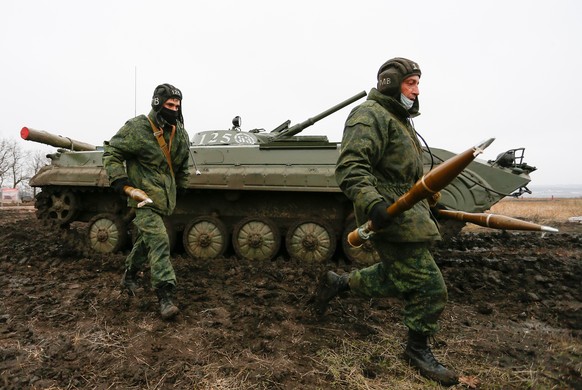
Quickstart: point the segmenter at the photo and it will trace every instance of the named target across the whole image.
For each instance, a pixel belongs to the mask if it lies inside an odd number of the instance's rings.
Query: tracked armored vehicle
[[[191,173],[187,189],[179,193],[175,213],[165,221],[172,243],[178,243],[194,259],[220,257],[231,248],[238,257],[253,260],[269,260],[280,254],[308,261],[326,261],[342,255],[350,261],[368,263],[374,261],[377,255],[368,243],[358,249],[350,247],[346,240],[347,233],[355,228],[352,204],[343,194],[335,181],[334,172],[340,146],[323,135],[307,136],[297,135],[306,127],[365,96],[362,92],[312,118],[290,127],[290,120],[268,132],[263,129],[241,131],[240,117],[236,116],[230,129],[204,131],[194,134],[191,143]],[[102,162],[102,148],[24,127],[21,132],[22,138],[58,146],[57,152],[49,155],[51,163],[40,170],[30,181],[30,185],[42,188],[36,199],[37,215],[39,219],[52,221],[65,227],[74,222],[86,222],[86,240],[91,249],[100,252],[115,252],[128,248],[131,235],[132,210],[127,207],[125,199],[110,188]],[[524,147],[501,153],[496,160],[486,161],[476,159],[449,185],[441,192],[440,205],[445,208],[470,212],[483,212],[504,197],[528,192],[529,174],[536,169],[523,162]],[[425,151],[425,170],[455,155],[444,149],[432,148]],[[444,231],[459,231],[463,224],[456,221],[443,221]]]

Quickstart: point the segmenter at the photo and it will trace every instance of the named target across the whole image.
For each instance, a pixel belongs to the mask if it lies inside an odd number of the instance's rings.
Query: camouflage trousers
[[[145,208],[143,209],[136,209],[136,215],[133,222],[138,231],[136,240],[131,252],[126,260],[126,269],[141,270],[147,261],[150,267],[151,284],[154,289],[164,281],[176,286],[176,279],[174,270],[170,260],[170,248],[169,239],[162,216],[150,209]]]
[[[429,250],[429,243],[392,243],[378,240],[373,243],[381,257],[382,261],[369,267],[351,272],[349,280],[350,290],[355,294],[366,297],[397,297],[403,299],[405,304],[404,311],[404,323],[410,329],[425,335],[433,335],[438,331],[439,327],[437,323],[447,301],[447,290],[442,275]]]

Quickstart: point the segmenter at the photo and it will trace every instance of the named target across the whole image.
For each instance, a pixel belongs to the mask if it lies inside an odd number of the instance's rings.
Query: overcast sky
[[[421,116],[414,120],[417,129],[431,146],[460,152],[489,137],[497,138],[482,157],[489,160],[509,148],[526,147],[525,161],[539,169],[531,175],[533,184],[582,184],[581,162],[582,148],[582,71],[582,2],[577,0],[469,1],[388,1],[298,0],[126,1],[21,0],[2,3],[0,18],[0,76],[2,80],[0,138],[18,139],[23,125],[98,145],[112,136],[129,117],[149,111],[152,92],[156,85],[168,82],[182,89],[185,124],[191,136],[198,131],[230,128],[233,116],[241,115],[244,129],[265,128],[268,132],[289,118],[295,124],[375,85],[377,68],[388,59],[399,55],[417,61],[422,69],[420,104]],[[303,134],[325,134],[333,141],[339,141],[350,106],[308,128]],[[41,144],[22,141],[23,146],[31,150],[44,150]]]

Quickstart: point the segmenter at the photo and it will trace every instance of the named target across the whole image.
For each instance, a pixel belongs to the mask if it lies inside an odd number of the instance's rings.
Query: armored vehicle
[[[260,128],[242,132],[240,117],[235,117],[231,129],[202,131],[193,135],[190,150],[191,173],[188,188],[179,193],[175,213],[165,221],[172,243],[195,259],[220,257],[231,249],[238,257],[253,260],[270,260],[279,254],[308,261],[325,261],[342,256],[350,261],[368,263],[375,260],[377,255],[369,244],[356,248],[349,247],[346,240],[347,233],[356,228],[351,202],[343,195],[334,178],[334,171],[341,143],[330,142],[326,135],[297,135],[306,127],[365,96],[365,91],[293,127],[288,120],[270,132]],[[86,222],[86,239],[91,249],[100,252],[116,252],[127,248],[131,237],[132,210],[127,207],[125,199],[110,188],[102,163],[102,148],[24,127],[21,132],[22,138],[50,144],[60,149],[48,156],[52,162],[41,169],[30,181],[30,185],[42,189],[36,198],[37,217],[41,219],[53,221],[65,227],[74,222]],[[483,212],[504,197],[522,195],[530,181],[529,173],[537,169],[523,162],[524,147],[501,153],[497,159],[489,161],[476,159],[449,185],[441,192],[440,207],[470,212]],[[427,170],[453,156],[453,152],[437,148],[425,149],[425,166]],[[456,221],[443,221],[444,230],[460,230],[463,224]]]

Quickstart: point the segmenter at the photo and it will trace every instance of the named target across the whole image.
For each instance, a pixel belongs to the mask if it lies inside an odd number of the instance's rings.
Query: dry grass
[[[338,338],[338,347],[331,349],[323,349],[319,351],[317,356],[313,359],[318,368],[318,374],[327,376],[328,388],[357,390],[404,389],[410,390],[419,389],[438,389],[443,388],[436,383],[424,378],[413,368],[408,365],[401,356],[403,351],[401,332],[396,333],[388,331],[383,326],[375,327],[379,335],[370,340]]]
[[[451,388],[458,389],[476,388],[481,389],[558,389],[559,375],[546,367],[550,355],[554,361],[559,360],[579,375],[582,369],[582,363],[575,360],[575,356],[580,356],[580,347],[568,331],[535,326],[522,329],[500,324],[493,329],[487,329],[489,335],[499,336],[508,335],[515,339],[524,338],[523,343],[531,342],[533,338],[538,339],[544,338],[547,345],[540,356],[533,354],[530,362],[507,364],[505,348],[516,343],[510,342],[499,346],[499,350],[489,353],[483,351],[483,343],[487,343],[480,330],[464,333],[462,337],[448,337],[446,345],[432,348],[436,356],[451,368],[457,371],[467,381]],[[377,327],[378,335],[368,340],[338,338],[337,348],[321,350],[313,360],[318,368],[318,374],[326,376],[330,388],[355,390],[398,389],[445,389],[440,385],[423,377],[400,358],[403,350],[402,340],[390,329]],[[559,352],[568,350],[567,355]]]
[[[531,198],[519,198],[521,199],[506,198],[497,203],[491,208],[491,212],[495,214],[499,214],[517,218],[521,218],[535,222],[548,222],[552,221],[559,222],[566,222],[569,217],[582,216],[582,198],[559,198],[553,199]]]

